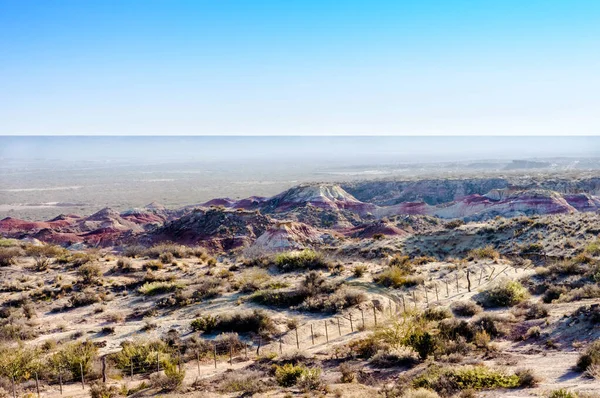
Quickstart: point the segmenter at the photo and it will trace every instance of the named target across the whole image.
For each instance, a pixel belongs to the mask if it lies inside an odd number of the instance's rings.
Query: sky
[[[137,135],[158,134],[311,135],[382,134],[429,135],[600,134],[600,0],[335,0],[270,1],[209,0],[0,0],[0,134],[114,134]]]

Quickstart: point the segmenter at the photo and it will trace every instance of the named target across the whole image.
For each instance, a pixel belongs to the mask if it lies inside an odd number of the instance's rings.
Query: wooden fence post
[[[491,281],[495,271],[495,266],[494,268],[493,266],[492,271],[488,279],[488,281]]]
[[[59,367],[59,381],[60,393],[62,396],[63,392],[62,375],[62,367]]]
[[[457,271],[456,276],[456,285],[457,293],[459,293],[459,276]]]
[[[84,380],[83,367],[82,362],[80,362],[80,369],[81,379],[82,389],[85,389],[85,384]]]
[[[325,320],[324,322],[325,326],[326,342],[329,343],[328,330],[327,325],[327,321]]]
[[[466,276],[468,284],[467,289],[468,287],[468,292],[471,292],[471,284],[470,275],[470,271],[471,270],[467,269],[466,274]]]
[[[213,350],[214,356],[214,366],[216,370],[217,367],[217,352],[216,343],[213,344],[214,352]]]
[[[230,366],[232,366],[233,350],[233,345],[234,344],[230,343],[230,347],[228,348],[230,348],[229,353],[230,351],[230,358],[229,362]]]
[[[102,365],[102,381],[105,385],[106,381],[106,359],[105,355],[101,357]]]
[[[196,351],[197,367],[198,375],[199,377],[201,372],[200,369],[200,357],[199,352],[197,349]]]
[[[298,327],[295,328],[296,341],[297,345],[297,349],[299,350],[299,344],[298,331]]]
[[[257,356],[261,355],[260,354],[261,343],[262,341],[260,335],[258,338],[257,352]]]
[[[38,374],[39,373],[35,372],[35,379],[36,385],[37,397],[40,398],[40,394],[39,383]]]
[[[313,326],[311,323],[310,327],[311,331],[311,336],[312,344],[314,347],[315,342],[314,341],[314,337]]]
[[[403,308],[403,312],[405,313],[406,312],[406,308],[405,297],[403,293],[401,296]]]
[[[424,284],[423,286],[425,292],[426,304],[428,306],[429,306],[428,293],[427,288]]]
[[[374,305],[373,305],[374,321],[374,325],[377,326],[377,318],[376,309]]]
[[[364,311],[363,309],[360,309],[362,321],[362,327],[364,331],[366,328],[365,324]]]
[[[134,370],[133,357],[130,361],[130,375],[132,381],[134,377]]]
[[[349,319],[351,328],[351,332],[355,331],[353,329],[352,314],[353,313],[349,313]]]
[[[279,341],[280,354],[282,354],[282,339],[280,336]]]
[[[157,351],[156,357],[157,373],[160,373],[160,369],[159,352]]]
[[[337,318],[338,330],[340,338],[341,336],[341,331],[340,318]]]
[[[439,300],[438,287],[437,283],[434,284],[436,296],[436,300],[439,304]]]

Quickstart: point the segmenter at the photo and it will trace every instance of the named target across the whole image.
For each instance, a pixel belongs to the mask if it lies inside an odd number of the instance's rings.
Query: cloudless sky
[[[296,0],[0,0],[0,134],[510,134],[600,134],[600,1],[596,0]]]

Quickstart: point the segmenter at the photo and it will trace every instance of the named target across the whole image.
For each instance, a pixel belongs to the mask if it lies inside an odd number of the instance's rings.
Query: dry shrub
[[[481,303],[485,307],[507,307],[516,305],[528,299],[529,295],[528,291],[520,282],[507,279],[503,279],[494,286],[484,291],[479,295]]]
[[[25,253],[18,247],[0,247],[0,267],[6,267],[15,264],[17,258],[23,255]]]
[[[468,300],[466,301],[460,301],[452,303],[451,308],[452,312],[457,316],[472,316],[477,314],[483,311],[483,308],[473,301]]]

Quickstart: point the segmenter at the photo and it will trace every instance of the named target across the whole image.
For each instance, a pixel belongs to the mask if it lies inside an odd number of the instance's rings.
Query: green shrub
[[[130,372],[132,362],[134,364],[134,373],[146,373],[156,369],[157,355],[158,354],[160,363],[163,365],[170,360],[169,349],[165,342],[158,340],[150,340],[148,341],[143,340],[139,341],[125,341],[121,343],[121,351],[110,356],[116,368],[128,373]]]
[[[92,371],[92,367],[97,355],[98,348],[90,341],[86,341],[84,342],[74,342],[63,347],[56,353],[55,352],[53,362],[62,364],[62,367],[67,369],[71,374],[73,380],[81,380],[81,370],[83,370],[83,374],[86,375]]]
[[[304,373],[308,371],[307,367],[303,365],[294,365],[290,363],[287,363],[281,366],[274,364],[275,370],[275,378],[278,384],[283,387],[291,387],[295,385],[299,380]]]
[[[578,395],[565,389],[557,389],[559,390],[554,390],[549,394],[549,398],[578,398]]]
[[[475,390],[505,388],[514,388],[519,387],[520,383],[518,375],[508,375],[502,371],[488,368],[484,366],[465,366],[454,368],[445,368],[433,367],[420,376],[413,380],[413,386],[417,388],[429,388],[445,395],[451,395],[458,391],[471,389]]]
[[[215,329],[218,321],[217,318],[211,315],[207,314],[208,315],[203,315],[196,319],[192,321],[190,325],[193,331],[198,331],[202,332],[211,333]]]
[[[584,353],[582,353],[578,359],[577,364],[577,368],[582,372],[587,370],[590,366],[595,365],[600,365],[600,340],[596,340],[589,346],[587,348]]]
[[[12,379],[14,377],[15,382],[20,382],[29,379],[32,372],[38,369],[40,365],[39,361],[40,353],[37,349],[22,346],[14,347],[4,346],[0,348],[0,375],[8,379]]]
[[[146,283],[138,289],[138,292],[144,295],[150,296],[162,294],[174,291],[183,287],[182,285],[175,282],[150,282]]]
[[[236,281],[240,291],[245,292],[254,292],[260,289],[264,286],[270,281],[271,277],[267,271],[258,267],[254,267],[243,271]]]
[[[506,279],[501,281],[493,287],[483,292],[481,296],[482,298],[482,304],[486,307],[506,307],[515,305],[525,301],[529,296],[529,295],[526,289],[520,282]]]
[[[90,387],[90,398],[116,398],[122,396],[119,388],[115,386],[107,386],[106,384],[98,382],[93,382]]]
[[[585,247],[584,252],[592,256],[600,256],[600,239],[598,239],[593,242],[590,243]]]
[[[312,368],[307,368],[302,372],[300,376],[297,380],[296,385],[301,389],[305,391],[311,391],[316,390],[322,387],[322,383],[321,376],[322,370],[316,366]]]
[[[320,269],[327,269],[329,264],[326,262],[321,254],[309,249],[306,249],[302,251],[288,252],[277,255],[274,260],[274,263],[280,271],[285,272]]]
[[[224,374],[222,379],[219,381],[218,390],[222,393],[242,393],[241,396],[252,396],[266,391],[269,384],[265,383],[263,375],[259,372],[255,371],[238,371]]]
[[[269,290],[261,290],[254,293],[250,298],[250,300],[258,304],[286,308],[299,305],[309,296],[305,291],[291,290],[293,291]]]

